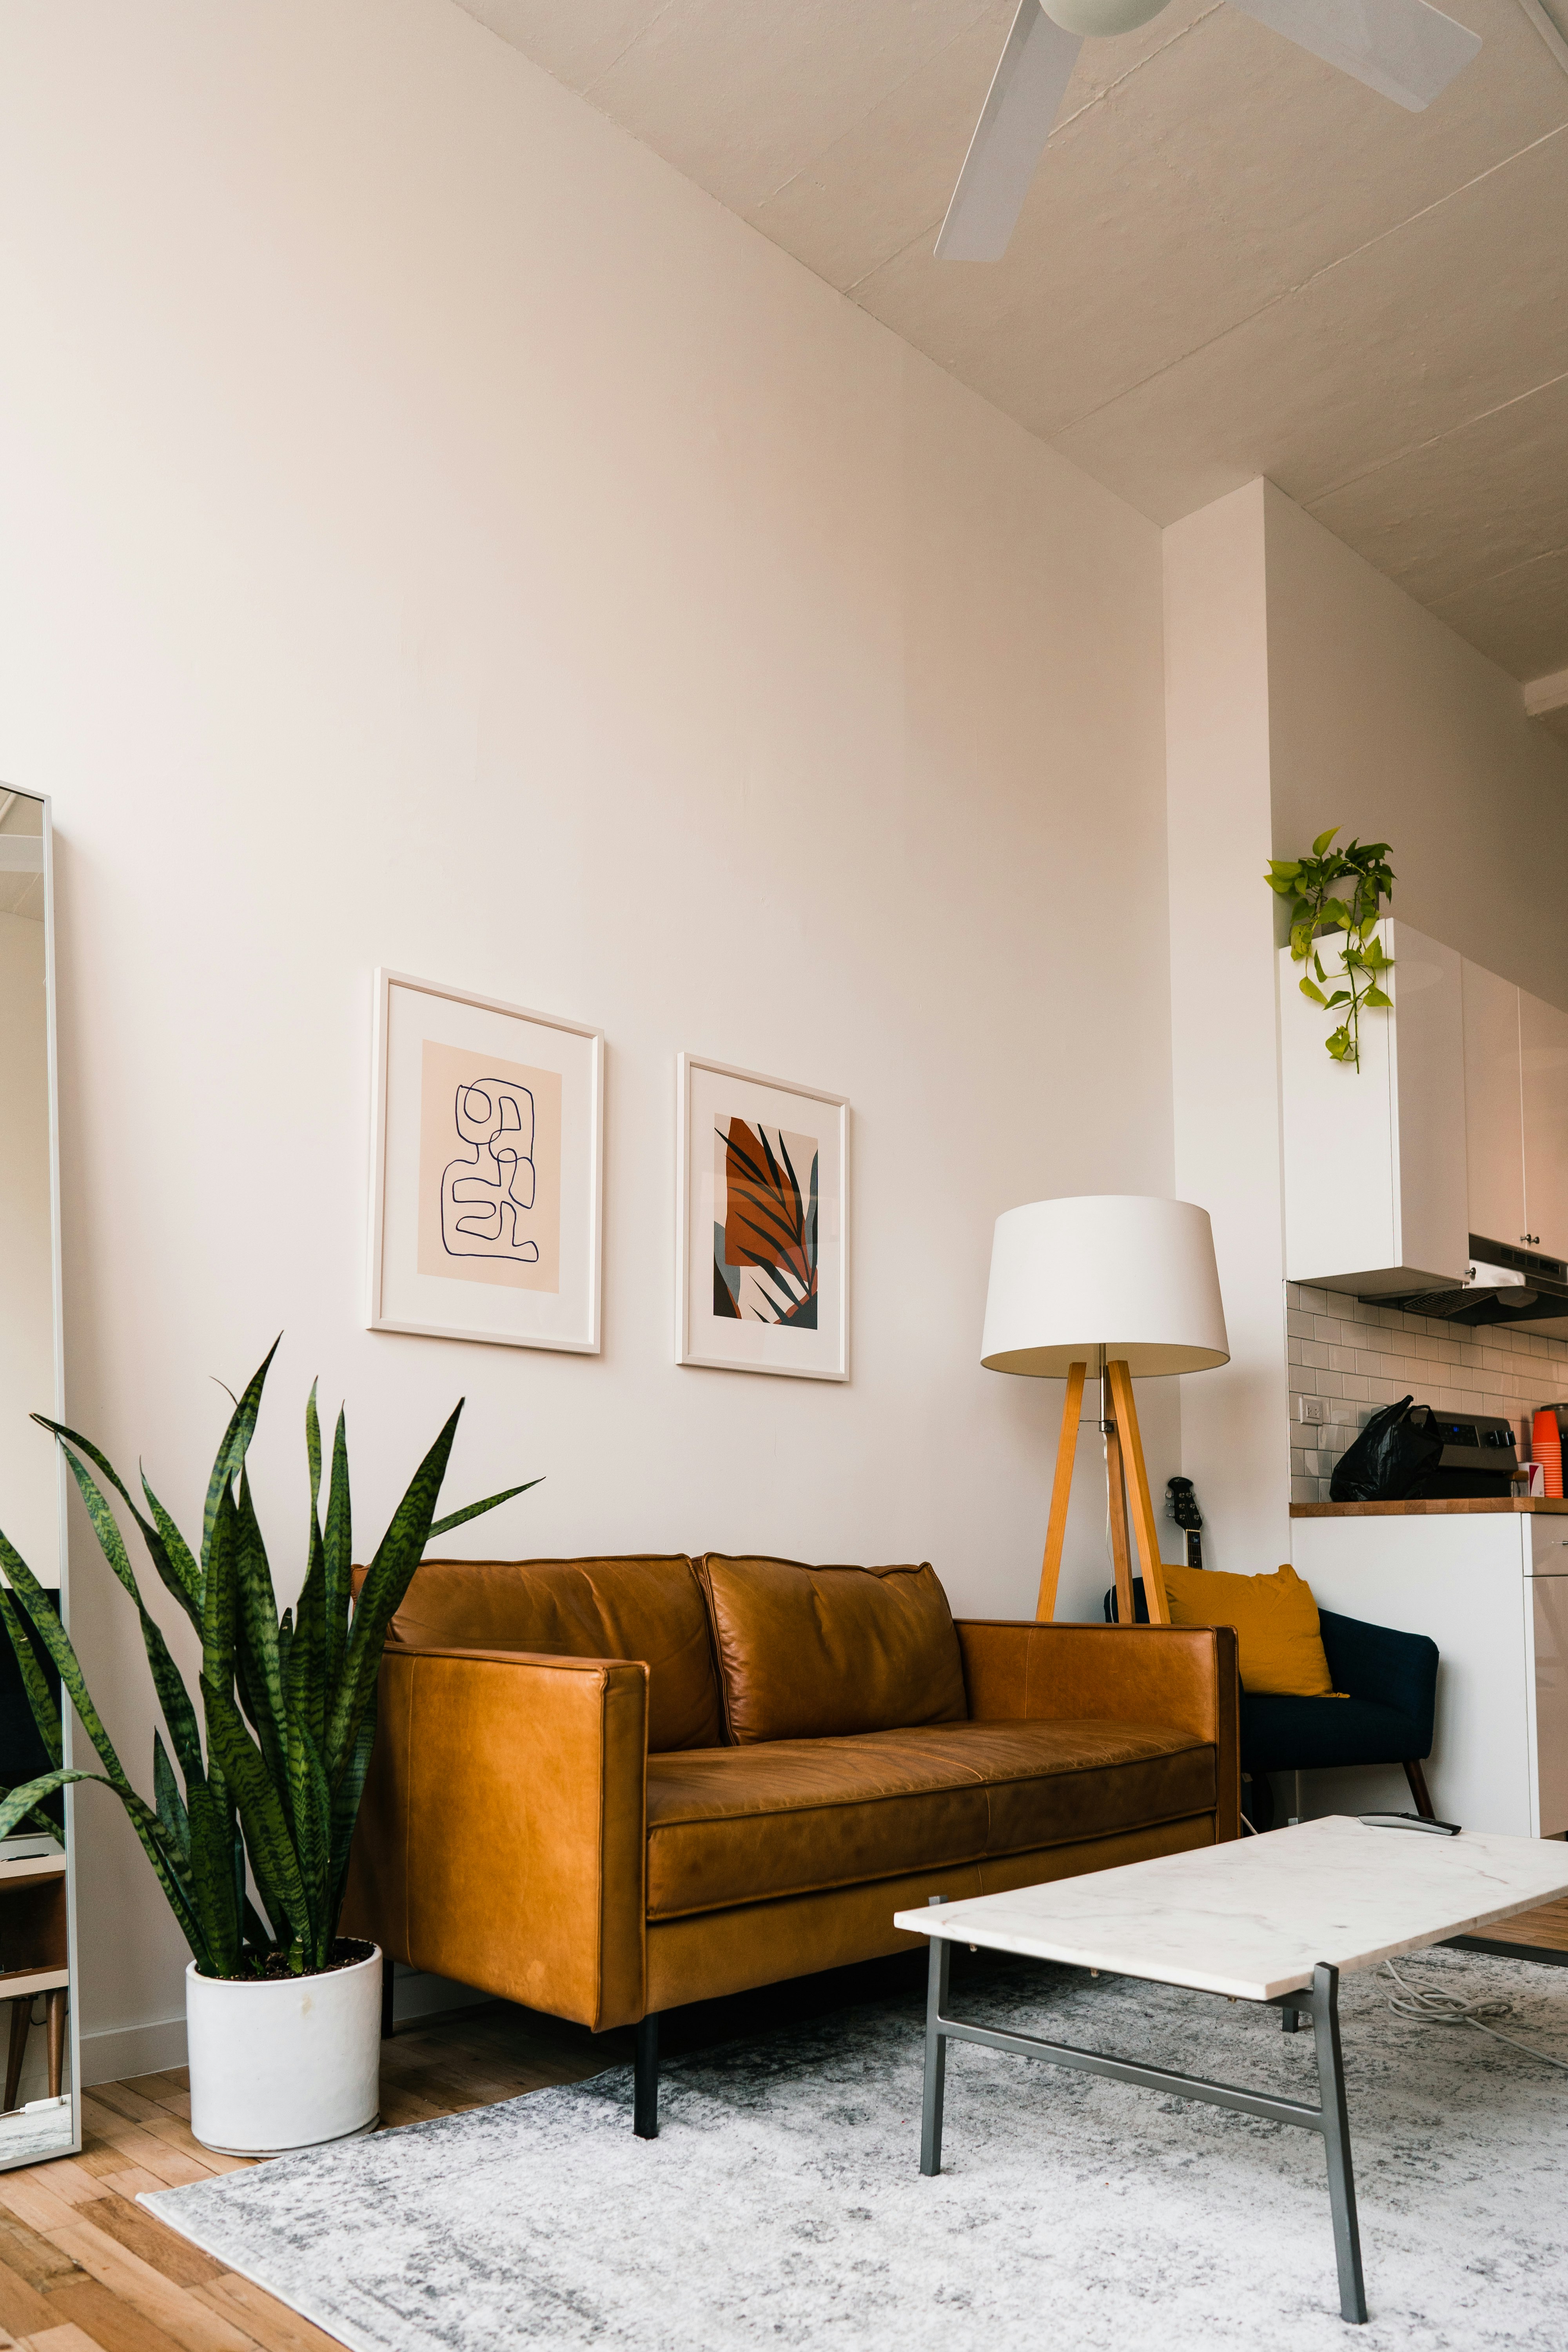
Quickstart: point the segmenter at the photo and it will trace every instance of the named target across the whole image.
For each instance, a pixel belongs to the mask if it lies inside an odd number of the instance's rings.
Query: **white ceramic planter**
[[[192,1962],[186,1969],[187,2034],[193,2132],[198,2141],[218,2152],[246,2156],[280,2155],[366,2131],[378,2118],[382,1957],[378,1948],[362,1963],[322,1974],[273,1981],[225,1980],[203,1977]]]

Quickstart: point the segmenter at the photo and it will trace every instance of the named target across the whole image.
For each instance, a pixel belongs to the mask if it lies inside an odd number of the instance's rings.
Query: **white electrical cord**
[[[1457,1993],[1410,1985],[1391,1959],[1382,1965],[1400,1991],[1389,1997],[1388,2005],[1394,2015],[1413,2021],[1449,2025],[1468,2024],[1495,2039],[1567,2072],[1568,2062],[1500,2032],[1484,2021],[1511,2015],[1512,2003],[1497,1996],[1468,2000]]]

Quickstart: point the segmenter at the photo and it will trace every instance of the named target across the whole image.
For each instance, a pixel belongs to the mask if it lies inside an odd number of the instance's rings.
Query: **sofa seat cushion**
[[[704,1599],[690,1558],[678,1555],[500,1561],[426,1560],[417,1570],[392,1624],[392,1639],[416,1646],[500,1650],[642,1662],[648,1666],[647,1744],[652,1750],[708,1747],[724,1738]]]
[[[729,1738],[741,1744],[831,1738],[964,1719],[968,1712],[958,1640],[944,1590],[930,1565],[815,1567],[778,1559],[707,1554],[696,1563],[710,1611]]]
[[[647,1776],[648,1916],[668,1918],[1082,1839],[1210,1810],[1215,1802],[1215,1750],[1181,1731],[1102,1721],[968,1721],[836,1738],[783,1741],[650,1757]]]
[[[1239,1696],[1240,1768],[1249,1773],[1403,1763],[1407,1759],[1422,1759],[1430,1750],[1430,1727],[1396,1708],[1357,1697],[1306,1697],[1290,1695],[1255,1693],[1243,1689]]]

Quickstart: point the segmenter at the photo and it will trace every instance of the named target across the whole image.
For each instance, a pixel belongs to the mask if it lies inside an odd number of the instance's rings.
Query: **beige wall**
[[[1568,871],[1568,747],[1524,715],[1519,685],[1269,485],[1265,489],[1273,856],[1296,856],[1328,825],[1393,844],[1396,911],[1420,929],[1552,1002],[1568,1009],[1568,927],[1563,892]]]
[[[547,1483],[475,1533],[474,1551],[752,1546],[820,1559],[931,1556],[961,1609],[1032,1610],[1059,1390],[981,1372],[976,1358],[993,1217],[1048,1192],[1171,1187],[1159,534],[575,101],[445,0],[63,0],[0,12],[0,301],[9,356],[0,433],[0,771],[57,795],[70,1415],[192,1521],[233,1383],[285,1332],[256,1468],[285,1591],[300,1575],[304,1389],[347,1396],[364,1541],[454,1398],[469,1400],[452,1481],[457,1499],[542,1471]],[[598,1360],[368,1334],[361,1328],[372,971],[379,962],[602,1024],[608,1034],[605,1352]],[[843,1090],[853,1102],[855,1272],[848,1387],[677,1369],[672,1360],[674,1066],[681,1048]],[[80,1804],[87,2073],[161,2062],[172,2042],[128,2031],[180,2013],[183,1949],[107,1801]],[[128,1613],[77,1530],[77,1613],[91,1679],[133,1769],[150,1774],[151,1718]],[[1076,1515],[1066,1606],[1099,1608],[1103,1506]],[[1145,1407],[1152,1474],[1178,1466],[1170,1384]]]

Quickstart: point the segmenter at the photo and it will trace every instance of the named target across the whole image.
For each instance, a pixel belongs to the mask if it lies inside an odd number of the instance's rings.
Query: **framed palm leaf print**
[[[682,1054],[679,1062],[677,1224],[677,1360],[684,1364],[830,1380],[847,1378],[847,1103],[837,1095]]]

